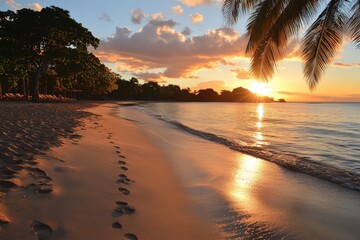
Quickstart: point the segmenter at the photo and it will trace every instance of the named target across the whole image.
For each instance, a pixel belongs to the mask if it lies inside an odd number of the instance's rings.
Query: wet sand
[[[28,168],[26,161],[14,163],[11,166],[20,166],[10,180],[17,186],[5,192],[1,201],[1,214],[10,222],[1,224],[0,239],[13,239],[217,239],[215,233],[206,222],[199,219],[191,210],[189,200],[183,188],[162,152],[146,139],[139,128],[131,122],[112,115],[114,104],[99,104],[94,107],[86,109],[87,113],[74,111],[73,106],[63,105],[56,110],[76,118],[82,116],[81,121],[70,127],[76,127],[67,139],[61,134],[57,136],[56,144],[49,143],[47,147],[32,153],[31,162],[36,167]],[[22,123],[20,123],[10,131],[9,140],[15,135]],[[43,111],[44,106],[36,106],[31,111],[43,116],[39,111]],[[39,126],[36,131],[40,136],[43,132]],[[23,108],[18,112],[28,112]]]

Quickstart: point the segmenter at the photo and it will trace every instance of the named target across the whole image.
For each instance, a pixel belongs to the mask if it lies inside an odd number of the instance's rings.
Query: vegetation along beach
[[[293,239],[356,240],[360,235],[360,1],[354,0],[253,0],[236,0],[106,1],[4,0],[0,2],[0,240],[71,240],[114,239],[143,240]]]

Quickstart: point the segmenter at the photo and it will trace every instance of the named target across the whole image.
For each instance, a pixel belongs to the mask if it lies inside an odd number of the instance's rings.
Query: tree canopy
[[[54,90],[74,89],[86,92],[85,95],[101,95],[113,90],[115,78],[114,74],[93,55],[88,50],[89,46],[95,48],[99,45],[99,40],[87,29],[70,17],[69,12],[60,8],[52,6],[52,7],[43,8],[40,12],[29,9],[22,9],[15,12],[10,11],[0,12],[0,55],[4,58],[0,60],[1,66],[0,73],[1,79],[1,83],[9,89],[10,86],[15,87],[19,86],[19,80],[24,79],[30,79],[30,84],[32,87],[32,97],[33,101],[38,102],[40,89],[42,88],[47,92],[49,86]]]
[[[139,82],[136,78],[132,78],[129,80],[122,79],[118,74],[116,84],[119,85],[117,89],[110,93],[110,98],[118,100],[136,100],[159,101],[187,101],[202,102],[274,102],[273,98],[258,95],[249,91],[248,89],[241,87],[236,88],[231,91],[227,90],[222,90],[220,94],[211,88],[196,90],[198,91],[192,91],[188,88],[181,89],[179,86],[171,84],[162,86],[157,83],[152,81],[141,84]]]

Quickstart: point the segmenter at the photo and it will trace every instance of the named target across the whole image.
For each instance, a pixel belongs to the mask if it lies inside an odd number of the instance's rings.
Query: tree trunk
[[[27,76],[25,80],[25,91],[24,95],[25,97],[25,101],[29,101],[29,77]]]
[[[32,101],[36,103],[38,103],[40,101],[39,94],[39,83],[41,72],[40,68],[38,69],[37,69],[35,74],[34,81],[33,92],[32,97]]]
[[[24,101],[28,101],[29,97],[29,81],[28,77],[27,77],[23,79],[23,91]]]
[[[2,92],[2,86],[0,81],[0,101],[3,97]]]

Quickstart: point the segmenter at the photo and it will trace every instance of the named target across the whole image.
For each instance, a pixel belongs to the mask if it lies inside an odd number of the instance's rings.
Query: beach
[[[80,102],[60,104],[0,103],[1,127],[0,132],[1,162],[0,239],[13,239],[356,239],[360,234],[359,226],[360,218],[360,193],[327,181],[289,170],[270,162],[231,150],[227,147],[178,130],[177,128],[143,113],[115,102],[101,103]]]

